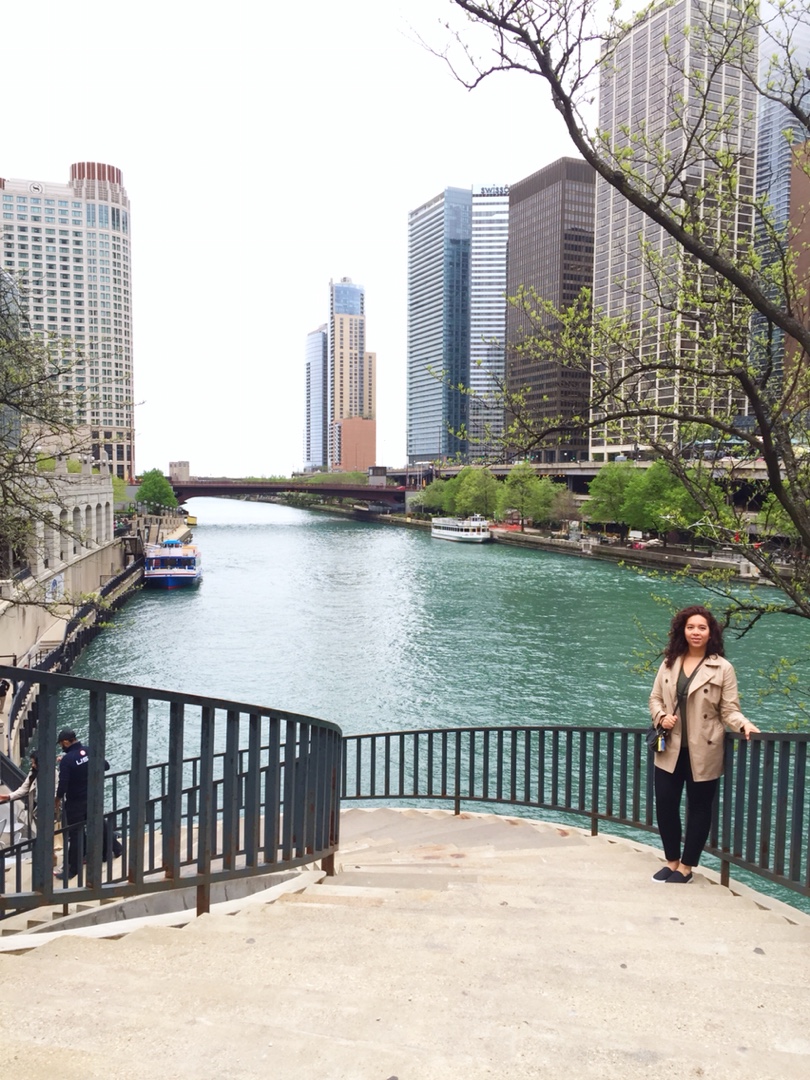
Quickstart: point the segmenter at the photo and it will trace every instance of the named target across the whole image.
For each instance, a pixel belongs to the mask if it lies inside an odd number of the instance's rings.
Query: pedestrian
[[[690,882],[710,832],[713,804],[723,766],[725,728],[741,733],[747,739],[760,730],[741,713],[734,667],[724,656],[722,627],[704,606],[694,605],[677,612],[672,621],[664,658],[656,676],[649,703],[653,724],[666,733],[666,749],[655,754],[655,798],[657,823],[667,863],[653,875],[653,881],[681,885]],[[686,789],[686,830],[683,838],[680,808],[684,785]]]
[[[57,740],[64,753],[60,756],[56,801],[56,817],[60,816],[62,800],[64,800],[64,815],[67,828],[67,869],[68,879],[77,876],[86,851],[86,831],[89,764],[89,749],[83,746],[72,729],[64,729],[58,734]],[[106,818],[104,824],[102,858],[107,858],[108,836],[111,832],[110,823]],[[114,857],[121,854],[122,848],[117,836],[113,834],[111,848]],[[56,868],[54,876],[63,877],[63,870]],[[109,764],[105,759],[104,766],[105,770],[109,769]]]
[[[29,837],[35,833],[34,822],[34,814],[36,799],[36,784],[39,765],[37,751],[30,751],[30,769],[23,783],[13,791],[8,794],[0,794],[0,804],[10,803],[25,800],[27,811],[27,818],[29,825]],[[9,820],[10,828],[13,821],[13,816],[10,812]]]
[[[77,876],[86,846],[85,826],[87,815],[88,768],[89,760],[87,749],[80,743],[72,729],[62,729],[56,739],[63,751],[59,764],[59,776],[56,794],[56,813],[58,817],[64,799],[64,819],[68,829],[67,842],[67,877]],[[58,877],[64,876],[58,867],[53,874]]]

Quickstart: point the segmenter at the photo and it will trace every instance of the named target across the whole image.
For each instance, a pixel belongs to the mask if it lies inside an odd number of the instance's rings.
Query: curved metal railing
[[[53,876],[63,865],[68,828],[45,810],[55,804],[55,770],[41,767],[38,779],[37,838],[6,849],[0,864],[0,916],[33,907],[197,887],[197,912],[208,910],[211,884],[291,868],[321,860],[328,873],[338,844],[341,731],[335,724],[273,709],[198,696],[0,666],[0,677],[38,684],[39,713],[37,735],[42,767],[61,727],[73,728],[89,750],[86,826],[74,834],[81,849],[78,875],[70,880]],[[107,755],[130,760],[127,769],[109,773],[104,769]],[[119,835],[123,853],[115,855]]]
[[[537,727],[499,727],[422,730],[347,736],[344,740],[342,800],[436,800],[452,803],[457,814],[464,804],[488,803],[531,808],[566,819],[585,818],[595,836],[601,822],[643,832],[654,832],[653,762],[644,742],[645,730],[571,726]],[[810,896],[810,803],[807,766],[808,734],[761,734],[748,741],[727,734],[724,772],[714,810],[713,825],[706,851],[720,859],[722,883],[728,884],[732,865],[805,896]]]

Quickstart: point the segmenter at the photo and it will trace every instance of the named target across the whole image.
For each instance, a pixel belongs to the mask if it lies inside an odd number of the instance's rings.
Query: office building
[[[467,453],[467,442],[458,435],[467,426],[469,397],[457,390],[458,386],[468,387],[470,378],[470,270],[472,227],[472,189],[448,188],[409,214],[408,233],[407,438],[408,463],[463,458]]]
[[[509,219],[509,187],[504,185],[473,187],[472,196],[470,263],[470,354],[469,358],[468,441],[466,456],[468,460],[485,460],[500,459],[502,452],[505,337],[507,243]]]
[[[328,355],[328,327],[324,323],[321,327],[307,335],[305,361],[306,412],[305,421],[304,450],[304,470],[311,471],[326,468],[328,463],[328,404],[329,400]]]
[[[782,258],[782,245],[786,242],[797,251],[802,262],[807,263],[803,255],[808,237],[806,189],[804,178],[807,162],[803,149],[808,136],[806,126],[781,103],[762,96],[759,100],[756,181],[757,198],[767,203],[768,222],[759,221],[757,231],[758,246],[765,262],[770,263]],[[776,82],[774,89],[778,94],[783,78],[788,88],[793,77],[781,61],[773,72],[775,40],[791,41],[791,65],[794,70],[807,71],[810,67],[810,29],[788,9],[780,14],[772,3],[762,3],[762,16],[768,31],[762,30],[760,73],[760,85]],[[784,333],[777,327],[769,327],[766,320],[757,311],[752,320],[753,355],[762,367],[773,371],[777,385],[773,389],[777,394],[781,386],[785,356]],[[803,198],[795,198],[797,185],[803,191]]]
[[[562,158],[510,187],[507,294],[514,301],[521,289],[550,303],[556,312],[564,310],[577,300],[583,288],[592,286],[593,269],[595,173],[589,164],[580,159]],[[540,354],[530,345],[533,333],[553,331],[555,319],[530,302],[527,307],[510,302],[506,308],[507,359],[506,364],[507,402],[518,394],[522,396],[521,415],[537,430],[584,414],[589,399],[590,373],[587,367],[573,367]],[[544,462],[573,461],[588,457],[588,441],[585,426],[563,428],[529,450],[529,455]],[[516,416],[507,406],[507,424]],[[539,327],[529,314],[538,310]],[[514,453],[522,453],[524,448],[516,443]]]
[[[366,350],[365,289],[345,276],[338,281],[330,281],[330,316],[328,326],[328,463],[330,468],[340,471],[368,468],[376,464],[376,418],[375,414],[376,392],[375,378],[376,354]],[[363,424],[352,424],[343,429],[342,422],[348,419],[363,420]]]
[[[27,332],[46,343],[70,367],[61,377],[61,388],[73,398],[76,422],[86,431],[85,442],[97,460],[105,454],[115,475],[131,480],[135,470],[130,242],[131,230],[130,205],[119,168],[89,161],[71,165],[69,182],[61,183],[40,179],[0,179],[3,247],[2,268],[12,276],[19,287],[27,319]]]
[[[626,153],[623,165],[649,177],[656,164],[646,146],[660,139],[672,161],[684,156],[683,174],[695,188],[711,186],[715,169],[711,149],[716,138],[719,151],[735,154],[737,211],[709,224],[723,239],[732,261],[737,244],[749,244],[754,226],[750,206],[754,193],[755,95],[741,67],[710,62],[705,43],[709,19],[734,27],[746,17],[744,8],[728,0],[719,0],[708,7],[697,0],[675,0],[649,11],[623,37],[601,68],[599,90],[599,129],[611,140],[614,154]],[[681,296],[681,283],[698,278],[701,272],[673,239],[603,179],[597,177],[593,305],[605,315],[626,318],[635,333],[635,343],[628,342],[619,355],[594,356],[593,371],[596,381],[609,370],[611,385],[622,385],[622,396],[632,395],[655,410],[676,410],[685,397],[699,392],[693,375],[686,377],[677,370],[682,358],[699,356],[698,324],[677,311],[666,312],[658,297]],[[622,419],[596,425],[591,432],[591,455],[598,460],[636,452],[648,444],[677,439],[676,423],[660,413],[643,419]],[[698,115],[692,103],[705,98],[707,105],[701,143],[687,142]],[[742,406],[729,392],[712,405],[727,414]],[[715,214],[711,198],[701,202],[703,214]],[[695,98],[695,87],[706,87]]]

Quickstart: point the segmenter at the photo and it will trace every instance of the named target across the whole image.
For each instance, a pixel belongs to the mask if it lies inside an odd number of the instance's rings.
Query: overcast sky
[[[447,67],[418,42],[419,35],[439,49],[449,40],[443,21],[460,21],[450,0],[307,0],[216,4],[171,0],[114,6],[97,0],[41,0],[36,5],[6,4],[2,13],[4,110],[0,130],[0,176],[68,182],[70,163],[91,159],[121,167],[132,208],[136,449],[139,472],[189,458],[194,475],[288,475],[303,464],[305,334],[327,320],[329,279],[348,276],[366,288],[367,347],[377,353],[378,462],[396,467],[405,463],[407,213],[449,186],[513,183],[573,150],[538,78],[502,74],[470,94],[455,82]]]

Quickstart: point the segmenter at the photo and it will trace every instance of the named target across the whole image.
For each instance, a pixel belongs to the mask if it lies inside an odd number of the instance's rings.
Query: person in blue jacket
[[[64,802],[64,819],[68,828],[67,841],[67,873],[69,878],[76,876],[86,847],[86,836],[84,827],[87,816],[89,761],[87,749],[83,746],[72,729],[62,729],[56,739],[63,751],[59,766],[58,784],[56,794],[56,811],[57,817]],[[54,872],[55,876],[62,877],[63,871],[57,868]]]

